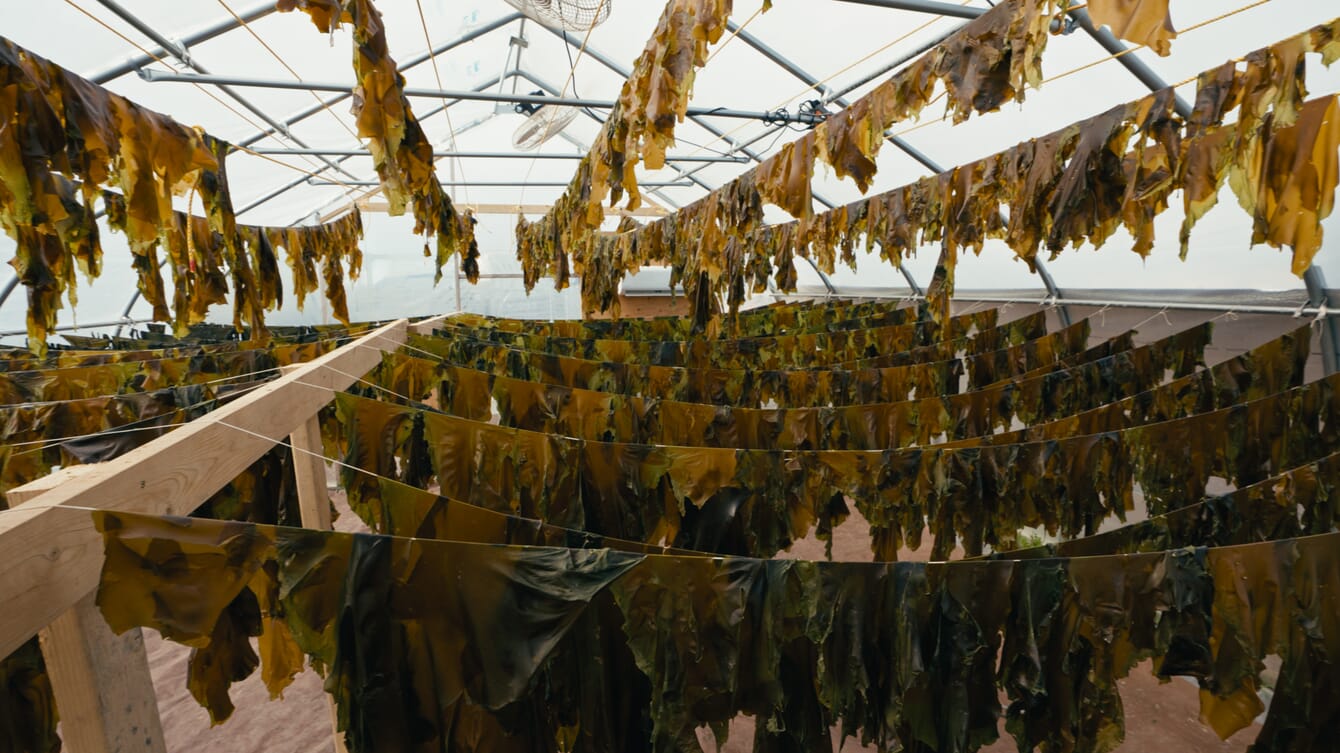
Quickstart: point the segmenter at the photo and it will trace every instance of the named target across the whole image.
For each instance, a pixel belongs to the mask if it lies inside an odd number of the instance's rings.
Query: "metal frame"
[[[926,13],[950,17],[973,19],[985,12],[978,8],[969,7],[931,0],[839,0],[842,2],[877,7],[886,9],[903,10]]]
[[[616,74],[626,79],[631,75],[631,70],[620,65],[591,45],[588,40],[584,45],[579,45],[565,34],[541,25],[568,46],[579,50]],[[686,118],[703,128],[716,137],[724,139],[731,148],[731,152],[739,151],[756,163],[762,162],[762,156],[747,149],[747,145],[738,146],[722,131],[703,120],[703,116],[696,114],[687,114]],[[820,278],[830,297],[836,295],[838,291],[828,276],[820,269],[812,258],[806,256],[805,259]],[[813,200],[830,209],[836,207],[835,203],[812,191],[811,195]],[[695,177],[695,171],[681,172],[681,177],[690,178],[710,192],[713,188]]]
[[[571,185],[571,181],[487,181],[438,181],[439,185],[446,187],[474,187],[489,188],[512,187],[566,187]],[[345,186],[374,188],[382,185],[379,181],[359,181],[341,182],[308,178],[306,183],[313,186]],[[638,183],[640,188],[692,187],[696,184],[689,181],[651,181]]]
[[[147,51],[153,54],[139,54],[89,77],[95,83],[102,85],[123,75],[131,73],[153,62],[159,57],[173,53],[168,48],[161,47]],[[198,31],[181,38],[174,45],[188,51],[191,47],[222,35],[243,25],[231,15]],[[249,23],[277,11],[275,2],[271,0],[264,0],[257,5],[238,14],[242,22]]]
[[[433,158],[472,158],[495,159],[537,160],[581,160],[586,155],[573,153],[459,151],[437,150],[433,152]],[[262,148],[250,150],[258,154],[267,155],[316,155],[349,157],[370,156],[368,149],[312,148],[293,149],[281,148]],[[682,156],[666,155],[666,162],[701,163],[749,163],[748,159],[743,157],[719,156]],[[518,71],[508,75],[513,78],[521,75]]]
[[[186,47],[169,39],[114,0],[97,0],[100,4],[154,42],[183,64],[203,75],[208,75],[209,71],[202,65],[194,60]],[[228,85],[217,85],[220,91],[300,147],[308,146],[305,142],[292,134],[287,125],[279,123],[266,112],[251,102]],[[333,164],[325,157],[317,157],[328,166],[336,169],[352,178],[357,177]],[[142,78],[151,69],[141,67],[137,70]]]
[[[1304,281],[1309,299],[1309,306],[1317,311],[1318,318],[1322,318],[1321,334],[1322,356],[1324,369],[1327,374],[1333,374],[1340,371],[1340,328],[1331,317],[1335,312],[1330,309],[1331,297],[1326,285],[1323,272],[1314,265],[1305,270]]]
[[[143,68],[137,72],[143,80],[150,83],[189,83],[214,85],[227,92],[230,87],[240,87],[321,92],[345,92],[355,87],[350,84],[322,82],[297,81],[216,75],[205,73],[192,74],[167,72]],[[617,106],[617,101],[574,97],[554,97],[515,93],[496,93],[414,87],[404,87],[403,92],[407,97],[439,99],[446,98],[488,102],[520,104],[557,105],[609,110]],[[687,112],[696,115],[786,123],[815,124],[820,120],[814,115],[744,110],[722,107],[687,107]],[[98,0],[105,3],[113,0]]]
[[[113,0],[97,1],[159,46],[90,76],[99,85],[138,70],[146,80],[185,80],[215,85],[270,126],[238,144],[246,147],[279,133],[294,140],[289,127],[353,96],[349,86],[237,79],[211,75],[192,59],[190,48],[275,12],[274,0],[265,0],[239,12],[240,19],[230,15],[176,40],[170,39]],[[463,100],[516,102],[561,103],[579,106],[598,123],[603,121],[585,108],[608,108],[613,101],[558,97],[553,89],[525,70],[516,69],[468,92],[409,89],[410,96],[454,99],[421,116],[421,121]],[[728,145],[730,157],[679,157],[678,162],[703,164],[687,170],[671,163],[678,177],[672,182],[646,184],[649,192],[672,206],[679,206],[658,190],[663,187],[683,186],[686,179],[708,192],[715,188],[695,175],[709,164],[723,162],[760,162],[764,157],[748,147],[776,132],[771,129],[748,141],[733,140],[706,120],[711,117],[772,118],[775,114],[727,109],[691,107],[687,118]],[[837,91],[830,90],[786,57],[731,21],[728,29],[761,55],[818,91],[824,101],[846,106],[845,95],[924,53],[960,27],[950,30]],[[273,118],[229,87],[252,85],[332,91],[337,94],[281,120]],[[1097,28],[1082,7],[1070,13],[1074,23],[1063,30],[1082,29],[1117,59],[1134,77],[1153,91],[1167,85],[1154,71],[1105,28]],[[1303,278],[1309,295],[1308,311],[1324,320],[1323,350],[1328,373],[1340,370],[1340,327],[1331,320],[1330,297],[1321,272],[1313,266]],[[929,0],[838,0],[868,6],[933,14],[950,18],[975,19],[988,9]],[[520,21],[524,28],[525,16],[511,12],[405,61],[397,68],[403,72],[447,51]],[[367,154],[364,150],[324,150],[303,146],[295,150],[262,149],[262,153],[311,155],[322,159],[316,174],[331,170],[353,177],[342,165],[353,156]],[[487,90],[512,78],[539,85],[555,96],[535,97],[524,94],[491,94]],[[885,134],[889,142],[927,168],[938,172],[944,168],[901,137]],[[239,215],[306,183],[324,185],[305,176],[262,195],[237,211]],[[194,75],[149,71],[143,67],[167,55],[198,72]],[[582,53],[625,79],[631,72],[587,43]],[[1052,304],[1062,301],[1062,290],[1041,262],[1036,269]],[[481,152],[480,157],[539,159],[575,159],[581,155],[498,154]],[[19,285],[16,275],[0,291],[0,306]],[[837,289],[811,258],[807,258],[832,296]],[[572,48],[580,48],[575,40],[559,31],[538,24]],[[906,268],[900,269],[914,294],[922,290]],[[1188,103],[1178,96],[1175,108],[1184,117],[1191,111]],[[442,151],[435,157],[465,157],[471,153]],[[817,194],[813,200],[828,209],[836,204]],[[357,180],[336,185],[356,186],[371,185],[370,181]],[[1069,319],[1064,304],[1057,307],[1063,321]],[[126,317],[138,298],[137,294],[126,307]],[[1084,302],[1066,299],[1066,303],[1079,304]],[[1248,309],[1226,305],[1218,308]]]

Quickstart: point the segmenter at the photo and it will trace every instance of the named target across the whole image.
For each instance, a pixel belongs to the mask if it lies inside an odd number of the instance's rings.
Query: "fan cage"
[[[530,116],[515,132],[513,138],[514,147],[522,151],[528,151],[536,149],[563,130],[576,116],[579,111],[575,108],[546,105]]]
[[[511,5],[535,21],[551,28],[573,31],[585,31],[605,21],[609,16],[613,0],[505,0]]]

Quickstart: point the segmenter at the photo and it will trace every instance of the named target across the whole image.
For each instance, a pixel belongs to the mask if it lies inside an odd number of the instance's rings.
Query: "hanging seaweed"
[[[169,320],[155,249],[164,230],[173,226],[172,196],[198,192],[208,215],[221,221],[233,216],[226,192],[210,188],[226,184],[216,142],[205,134],[138,106],[16,46],[7,39],[0,39],[0,111],[11,113],[16,127],[0,130],[0,220],[6,232],[17,241],[16,271],[29,293],[28,335],[31,347],[41,353],[64,295],[73,303],[76,267],[91,279],[100,273],[102,253],[92,207],[104,184],[118,187],[125,197],[125,226],[139,276],[140,290],[160,320]],[[79,181],[78,189],[65,178]]]
[[[995,739],[1000,717],[1021,746],[1098,751],[1122,737],[1121,701],[1115,682],[1147,658],[1159,677],[1187,676],[1201,684],[1202,711],[1222,736],[1246,726],[1262,708],[1255,694],[1266,655],[1282,657],[1281,679],[1257,743],[1272,751],[1312,751],[1340,703],[1325,678],[1335,671],[1340,582],[1336,534],[1218,549],[1196,549],[1094,558],[926,564],[831,564],[469,543],[342,534],[96,512],[107,550],[98,602],[113,629],[147,626],[212,652],[246,651],[249,626],[269,641],[294,644],[327,670],[347,743],[353,751],[442,749],[463,733],[533,747],[561,739],[563,724],[580,723],[589,750],[697,750],[696,727],[709,726],[724,743],[726,722],[742,712],[757,716],[759,741],[802,748],[828,743],[830,725],[879,748],[967,752]],[[634,694],[655,728],[615,724],[616,688],[599,680],[615,636],[651,686]],[[224,693],[233,677],[216,671],[199,681]],[[463,590],[463,599],[423,599],[419,595]],[[285,676],[268,672],[273,692]],[[622,635],[600,629],[622,621]],[[471,718],[467,733],[452,721]]]
[[[915,321],[917,312],[898,301],[855,302],[840,300],[819,302],[807,301],[783,304],[777,303],[728,315],[718,335],[723,339],[801,334],[902,324]],[[513,337],[564,337],[578,339],[682,340],[695,338],[692,317],[659,317],[648,319],[630,319],[533,321],[494,317],[471,313],[456,313],[444,319],[444,328],[459,327],[472,330],[476,337],[514,344]]]
[[[864,237],[867,251],[878,241],[881,255],[896,264],[923,244],[940,244],[941,251],[930,309],[942,318],[958,253],[967,248],[979,253],[986,239],[1004,239],[1016,255],[1031,264],[1043,243],[1054,257],[1065,247],[1086,242],[1098,247],[1120,226],[1137,239],[1133,250],[1145,256],[1153,247],[1153,219],[1168,206],[1171,192],[1185,186],[1184,245],[1194,221],[1212,206],[1219,186],[1227,179],[1254,223],[1253,242],[1293,249],[1293,270],[1300,275],[1320,246],[1320,223],[1333,209],[1340,135],[1334,95],[1303,103],[1305,66],[1296,64],[1313,51],[1328,65],[1336,58],[1335,20],[1247,56],[1245,71],[1227,65],[1201,79],[1213,87],[1198,103],[1189,125],[1173,113],[1173,91],[1166,89],[998,154],[816,216],[807,198],[813,161],[833,153],[816,147],[835,133],[870,128],[871,138],[840,138],[843,151],[877,150],[893,108],[866,103],[883,97],[902,106],[929,99],[936,76],[944,74],[955,118],[977,107],[993,109],[1031,80],[1046,32],[1023,33],[1048,15],[1024,2],[1000,4],[941,45],[972,50],[983,76],[955,79],[962,72],[935,73],[956,56],[943,50],[920,59],[863,99],[747,174],[675,214],[638,228],[563,247],[580,260],[593,249],[617,248],[620,264],[603,261],[582,274],[586,309],[607,309],[626,269],[646,263],[668,264],[692,300],[702,284],[737,308],[747,287],[762,291],[770,275],[782,290],[794,290],[793,274],[786,273],[795,256],[814,256],[821,270],[832,271],[840,248],[843,262],[854,267],[857,238]],[[764,226],[761,204],[776,203],[798,218],[789,224]],[[975,82],[977,99],[956,98],[954,80]],[[1008,56],[982,54],[1000,45],[1012,50]],[[856,165],[851,155],[837,158],[837,164]],[[1235,111],[1241,115],[1233,125],[1221,125]],[[967,46],[966,39],[994,42]],[[874,152],[862,156],[873,167]]]
[[[7,657],[0,659],[0,707],[6,710],[0,717],[0,747],[15,753],[58,753],[62,747],[57,732],[59,719],[50,682],[37,638],[33,637]]]
[[[512,338],[512,349],[606,362],[694,368],[740,368],[789,369],[825,366],[890,366],[926,360],[945,360],[960,351],[985,352],[1035,339],[1046,334],[1046,311],[1038,312],[997,327],[995,309],[950,322],[940,343],[930,345],[942,328],[932,323],[915,323],[824,333],[713,341],[694,340],[684,341],[577,340],[566,338]],[[462,348],[492,347],[490,340],[479,340],[466,332],[437,330],[437,338],[461,344]]]
[[[479,249],[474,235],[475,218],[468,212],[458,212],[436,178],[433,150],[404,93],[404,79],[390,55],[381,14],[370,0],[277,0],[276,6],[282,13],[297,9],[306,13],[320,32],[331,34],[340,25],[350,25],[353,37],[352,56],[356,82],[353,111],[359,136],[365,139],[392,215],[402,215],[408,205],[416,221],[414,232],[436,237],[436,281],[440,280],[442,267],[456,254],[469,282],[477,282]],[[324,275],[329,285],[338,268],[331,268]],[[425,256],[431,255],[425,243]]]
[[[410,348],[438,356],[448,363],[501,376],[588,389],[684,401],[755,407],[774,401],[779,407],[794,407],[903,401],[912,398],[955,393],[966,364],[955,355],[965,342],[952,340],[887,357],[899,366],[819,366],[806,369],[754,370],[747,367],[698,369],[601,362],[527,352],[484,343],[452,342],[412,334],[407,340]],[[973,384],[988,384],[1052,364],[1068,361],[1072,364],[1109,355],[1100,349],[1086,349],[1090,328],[1089,321],[1080,321],[1062,330],[1001,350],[967,359]]]
[[[1011,435],[910,449],[770,451],[594,442],[497,426],[346,395],[338,397],[345,433],[389,438],[391,425],[420,420],[437,483],[443,495],[492,509],[615,537],[725,553],[770,556],[816,529],[822,537],[847,515],[843,498],[851,498],[870,523],[875,555],[889,560],[904,543],[916,549],[923,529],[935,537],[934,557],[945,558],[958,541],[969,554],[1010,545],[1020,528],[1037,525],[1065,536],[1089,535],[1109,516],[1124,518],[1138,483],[1150,512],[1157,514],[1201,499],[1212,476],[1243,485],[1327,453],[1339,441],[1333,423],[1335,378],[1273,393],[1301,379],[1301,358],[1271,358],[1267,348],[1255,357],[1256,382],[1241,382],[1238,364],[1199,373],[1102,408]],[[345,462],[370,471],[394,467],[391,451],[409,458],[423,451],[405,436],[395,447],[361,443]]]
[[[671,263],[673,283],[682,281],[691,300],[703,279],[715,293],[727,293],[732,312],[742,302],[748,278],[756,292],[762,289],[770,264],[755,265],[726,249],[743,247],[744,238],[762,223],[762,203],[774,203],[806,221],[811,216],[810,181],[815,158],[833,166],[840,176],[852,175],[865,191],[887,128],[917,115],[930,103],[936,84],[943,82],[949,94],[947,107],[957,123],[973,112],[989,111],[1012,99],[1022,100],[1026,86],[1041,84],[1040,63],[1053,17],[1067,12],[1052,0],[1010,0],[983,14],[848,108],[835,115],[740,178],[670,217],[633,233],[597,234],[609,175],[619,176],[626,185],[631,168],[622,151],[609,150],[617,160],[594,160],[602,141],[582,164],[567,191],[547,216],[533,224],[518,220],[518,254],[529,290],[542,275],[551,274],[558,288],[566,287],[571,253],[572,269],[582,276],[582,301],[587,312],[617,307],[617,286],[624,273],[648,262]],[[679,240],[693,236],[704,248],[692,254]],[[606,132],[618,133],[624,117],[611,117]],[[781,289],[794,289],[794,281],[779,272]],[[662,21],[673,18],[679,3],[670,4]],[[655,51],[659,38],[654,36],[643,59]],[[628,80],[624,92],[637,89],[637,76]],[[1126,14],[1113,8],[1109,15],[1120,18]],[[630,193],[630,205],[637,204],[637,193]]]
[[[1062,418],[1158,387],[1169,371],[1179,377],[1189,375],[1202,362],[1212,326],[1203,324],[1143,347],[1055,370],[1044,367],[974,391],[902,402],[801,408],[750,408],[693,403],[646,396],[630,396],[534,382],[476,372],[399,353],[387,353],[370,379],[393,394],[436,400],[442,411],[474,420],[498,420],[501,425],[597,441],[761,449],[879,449],[931,444],[942,436],[951,441],[1011,429],[1016,418],[1028,425]],[[1212,378],[1226,401],[1239,394],[1244,383],[1255,383],[1272,374],[1271,387],[1256,396],[1301,384],[1303,366],[1309,352],[1310,331],[1304,328],[1213,368]]]
[[[587,155],[581,160],[567,189],[545,216],[532,225],[519,215],[517,227],[518,254],[529,291],[543,274],[552,272],[557,290],[567,287],[569,274],[568,257],[570,250],[591,245],[605,217],[602,204],[608,195],[612,205],[626,192],[630,209],[641,204],[635,173],[639,161],[652,170],[664,167],[666,150],[672,145],[675,125],[685,117],[696,70],[706,64],[708,47],[724,34],[734,0],[668,0],[651,37],[621,89],[620,94]],[[572,269],[583,278],[583,301],[588,300],[586,274],[605,280],[609,275],[601,268],[608,265],[622,272],[636,270],[636,257],[628,253],[617,259],[608,254],[598,259],[576,252]],[[771,6],[770,0],[762,0],[764,11]]]
[[[299,279],[299,273],[319,261],[335,315],[347,323],[343,277],[356,278],[361,255],[357,243],[362,231],[357,213],[329,224],[308,228],[273,229],[238,225],[232,208],[225,163],[228,144],[131,103],[0,37],[0,109],[13,114],[14,127],[0,131],[0,225],[17,243],[16,272],[28,291],[28,346],[41,355],[64,299],[76,302],[76,268],[91,281],[102,273],[102,253],[93,202],[102,197],[109,226],[127,236],[140,291],[158,321],[171,322],[178,337],[203,321],[210,306],[234,301],[234,330],[248,326],[259,341],[268,337],[263,314],[283,303],[273,245],[285,245],[302,293],[314,288],[313,275]],[[173,288],[170,302],[159,268],[167,265]],[[174,210],[173,199],[187,196],[188,214]],[[203,216],[189,214],[198,197]]]

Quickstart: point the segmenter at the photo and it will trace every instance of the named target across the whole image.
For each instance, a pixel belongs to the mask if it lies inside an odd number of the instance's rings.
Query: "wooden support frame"
[[[289,436],[301,518],[301,524],[305,529],[332,530],[331,502],[327,489],[325,464],[323,457],[319,417],[313,415]],[[333,743],[336,753],[346,753],[347,749],[338,727],[338,717],[333,698],[328,697],[331,712]]]
[[[426,336],[431,336],[434,330],[445,322],[449,315],[444,314],[423,319],[409,325],[409,331],[414,334]]]
[[[139,628],[117,636],[107,627],[96,606],[93,593],[89,594],[37,633],[58,709],[62,709],[62,745],[78,753],[165,753],[166,747],[142,632]],[[14,508],[56,487],[62,481],[86,472],[93,466],[81,465],[47,476],[10,491],[6,496]]]
[[[142,630],[135,629],[118,636],[107,626],[95,602],[95,595],[91,592],[39,632],[40,643],[61,720],[61,738],[65,748],[76,753],[166,753],[166,746]]]
[[[331,502],[327,491],[325,463],[322,459],[323,454],[319,419],[315,414],[290,434],[289,439],[293,451],[292,456],[302,527],[321,530],[332,530]]]
[[[379,363],[382,353],[405,342],[408,324],[402,318],[310,362],[286,368],[276,380],[113,461],[67,468],[10,491],[7,496],[15,508],[0,513],[0,551],[6,556],[0,572],[0,634],[0,658],[38,633],[62,719],[62,737],[75,753],[165,753],[165,745],[141,630],[115,636],[104,622],[93,598],[102,561],[102,543],[87,508],[161,515],[190,513],[284,438],[290,439],[304,527],[330,529],[331,519],[317,414],[333,397]],[[336,732],[335,750],[342,753],[345,746]]]

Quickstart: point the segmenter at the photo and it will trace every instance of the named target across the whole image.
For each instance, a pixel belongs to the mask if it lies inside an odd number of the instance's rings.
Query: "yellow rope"
[[[294,68],[289,65],[285,59],[281,56],[251,27],[249,23],[235,12],[225,0],[216,0],[235,20],[246,31],[299,82],[304,81]],[[323,110],[331,115],[347,131],[357,140],[358,136],[355,130],[351,127],[334,111],[328,105],[316,92],[309,90],[309,94],[320,104]]]
[[[161,55],[147,49],[84,8],[73,0],[65,0],[66,3],[102,27],[165,67],[171,72],[175,72],[166,62]],[[259,124],[204,86],[195,82],[191,82],[193,86],[261,133],[269,129],[265,126]],[[310,157],[304,156],[305,160],[312,164],[316,163]]]
[[[575,79],[575,71],[583,56],[595,27],[595,23],[587,28],[581,44],[575,57],[572,62],[572,66],[559,94],[560,99],[566,96],[569,87]],[[529,180],[538,161],[538,157],[531,160],[528,166],[517,201],[518,213],[523,205]],[[606,4],[606,0],[601,0],[595,11],[594,17],[599,18]],[[587,152],[594,148],[594,143]],[[615,110],[611,110],[611,116]],[[600,130],[603,131],[603,123]],[[599,133],[596,138],[600,138]]]
[[[445,90],[434,52],[421,0],[415,0],[423,33],[435,79],[439,90]],[[457,149],[454,125],[452,121],[446,96],[442,96],[443,113],[448,127],[451,146],[453,150]],[[464,166],[464,161],[459,158],[453,158],[460,173],[461,182],[466,184],[462,191],[468,203],[469,197],[469,188]]]
[[[1137,44],[1124,50],[1084,64],[1047,78],[1043,79],[1042,83],[1047,84],[1113,60],[1117,60],[1125,55],[1144,49],[1147,45]],[[1179,36],[1204,28],[1238,14],[1269,2],[1269,0],[1254,0],[1256,1],[1187,27],[1178,32]],[[942,120],[929,120],[899,131],[894,135],[899,137],[942,122]],[[1174,89],[1196,80],[1197,76],[1192,76],[1172,85]],[[945,96],[946,92],[942,90],[926,104],[931,104]]]
[[[777,109],[815,89],[819,89],[838,77],[908,39],[918,33],[943,20],[945,17],[938,16],[918,26],[818,81],[812,86],[808,86],[780,102],[771,109]],[[721,141],[729,141],[730,137],[751,126],[752,122],[747,121],[696,148],[690,155],[695,155],[707,150],[711,146]],[[960,5],[968,5],[973,0],[960,0]]]
[[[732,41],[740,35],[754,20],[760,16],[764,6],[760,5],[749,18],[716,47],[707,58],[706,62],[709,63]]]
[[[344,182],[331,175],[323,175],[280,160],[271,155],[258,152],[248,147],[237,145],[232,145],[235,150],[248,154],[301,173],[313,178],[328,180],[352,192],[358,192],[359,188]]]
[[[576,66],[580,63],[595,27],[594,23],[586,29],[583,40],[573,61],[571,69],[567,78],[560,92],[560,98],[566,96],[569,86],[574,82]],[[601,0],[595,11],[594,17],[599,18],[602,11],[606,4],[606,0]]]

